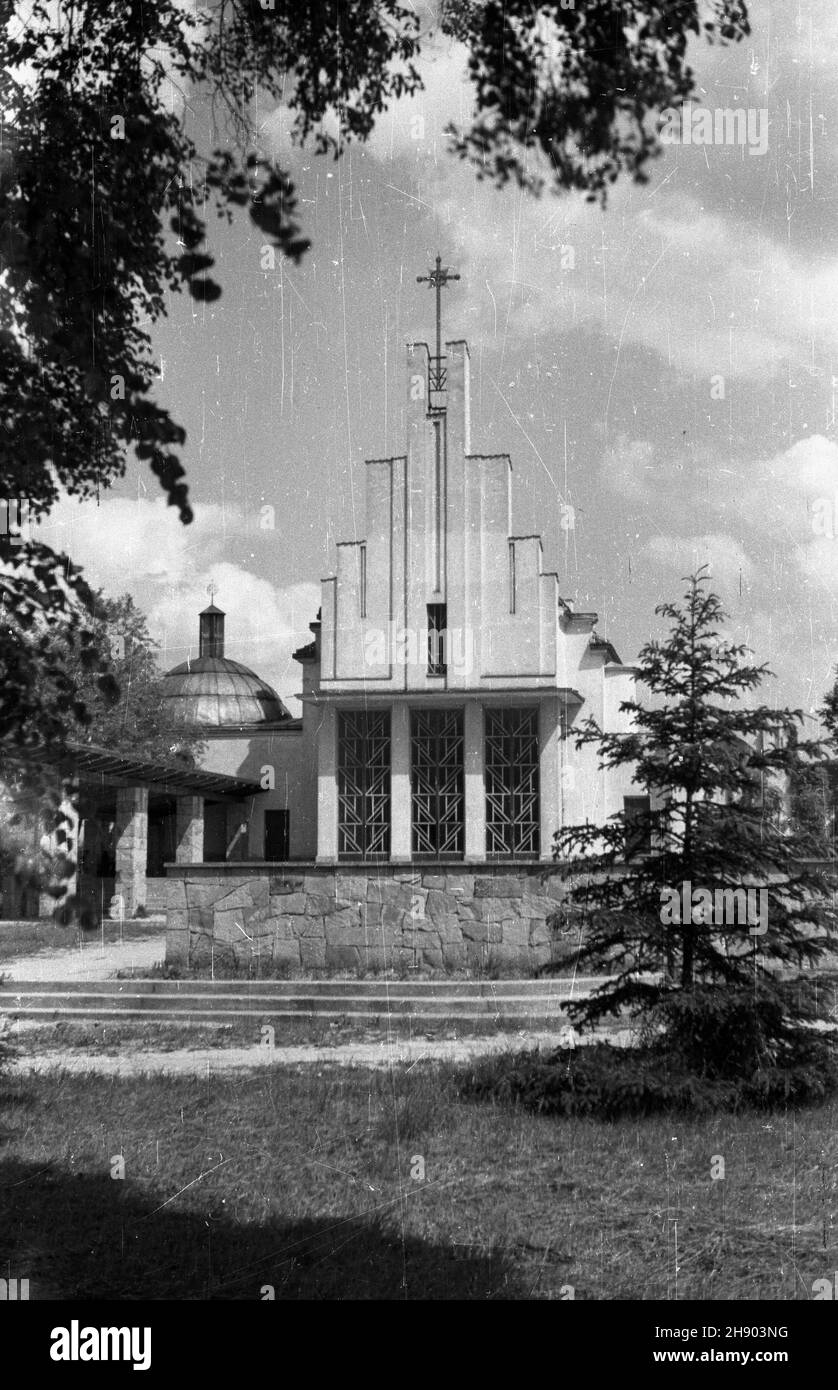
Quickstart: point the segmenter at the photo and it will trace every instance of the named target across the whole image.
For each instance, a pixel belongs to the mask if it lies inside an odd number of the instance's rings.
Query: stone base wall
[[[146,881],[146,911],[150,914],[157,914],[166,912],[171,894],[170,880],[162,877],[149,877]]]
[[[557,940],[546,924],[563,893],[558,875],[544,878],[541,866],[453,865],[420,866],[274,867],[270,873],[265,866],[170,866],[167,893],[167,962],[191,966],[207,963],[213,953],[246,965],[256,957],[298,969],[396,970],[414,966],[450,971],[496,964],[511,969],[532,970],[558,958]]]

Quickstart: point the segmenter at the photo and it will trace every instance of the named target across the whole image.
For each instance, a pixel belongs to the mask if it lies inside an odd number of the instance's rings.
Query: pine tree
[[[825,826],[825,853],[832,860],[833,870],[835,861],[836,811],[838,804],[838,667],[835,672],[836,678],[831,688],[824,698],[824,704],[819,712],[820,718],[825,730],[825,741],[827,760],[823,766],[822,807]]]
[[[573,1019],[590,1028],[609,1015],[629,1015],[651,1047],[664,1047],[690,1069],[706,1075],[753,1076],[763,1070],[812,1063],[822,1038],[810,1025],[827,1014],[835,999],[813,972],[800,970],[821,960],[835,934],[830,895],[821,872],[806,863],[819,849],[810,826],[796,824],[784,811],[790,786],[820,764],[822,744],[800,738],[801,711],[775,710],[747,699],[770,673],[765,665],[748,665],[749,649],[721,638],[725,613],[703,570],[690,577],[682,606],[666,603],[655,611],[672,624],[666,640],[649,642],[640,654],[637,674],[651,697],[622,704],[630,719],[630,732],[606,734],[590,719],[577,734],[577,745],[596,744],[602,769],[632,769],[635,783],[650,795],[650,825],[645,850],[636,852],[637,827],[616,816],[604,828],[587,824],[566,827],[556,835],[555,853],[568,887],[563,912],[581,918],[585,929],[576,961],[580,969],[610,970],[609,979],[590,997],[569,1006]]]

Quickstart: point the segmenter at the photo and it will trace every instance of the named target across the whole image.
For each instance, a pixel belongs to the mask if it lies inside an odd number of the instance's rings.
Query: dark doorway
[[[266,861],[279,862],[288,860],[290,853],[290,812],[286,809],[271,809],[264,812],[264,857]]]
[[[148,811],[147,850],[147,877],[165,877],[165,864],[176,860],[176,814],[174,798],[150,798]]]
[[[205,802],[204,811],[204,837],[203,858],[204,862],[225,862],[227,857],[227,805],[222,802]]]

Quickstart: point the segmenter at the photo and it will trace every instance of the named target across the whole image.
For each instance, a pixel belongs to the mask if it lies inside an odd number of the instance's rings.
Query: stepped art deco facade
[[[408,434],[404,456],[366,462],[366,538],[337,545],[336,573],[323,581],[317,682],[305,696],[319,707],[317,861],[327,863],[375,858],[400,864],[445,858],[469,862],[550,860],[554,833],[562,822],[604,818],[622,809],[627,787],[597,774],[595,750],[577,755],[567,737],[582,709],[610,729],[619,727],[619,703],[633,693],[634,674],[594,632],[595,613],[574,613],[560,597],[558,575],[544,570],[541,537],[512,534],[512,463],[507,455],[484,455],[473,448],[469,415],[469,352],[464,342],[450,342],[440,366],[423,344],[408,349]]]
[[[226,776],[250,779],[253,794],[242,799],[235,858],[193,857],[167,864],[168,957],[193,962],[213,953],[287,961],[291,968],[463,968],[492,960],[537,966],[550,959],[556,945],[547,924],[562,889],[548,874],[555,832],[563,824],[643,812],[628,774],[600,771],[595,748],[575,749],[575,724],[592,714],[607,731],[628,727],[620,703],[635,695],[635,673],[595,631],[596,613],[573,611],[560,595],[560,577],[544,568],[541,537],[511,531],[513,468],[509,456],[483,454],[471,433],[468,346],[456,340],[433,352],[423,343],[407,349],[407,435],[402,455],[366,462],[366,521],[364,538],[337,544],[334,571],[322,581],[322,605],[309,644],[294,653],[302,668],[303,717],[213,732],[206,767]],[[284,818],[281,838],[265,832],[277,816]]]

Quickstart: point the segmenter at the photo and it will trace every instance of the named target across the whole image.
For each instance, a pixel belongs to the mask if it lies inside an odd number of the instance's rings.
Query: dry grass
[[[274,1068],[241,1079],[148,1077],[124,1081],[95,1075],[26,1077],[7,1084],[0,1112],[0,1264],[14,1277],[31,1278],[33,1297],[200,1299],[259,1299],[270,1285],[278,1298],[559,1299],[574,1291],[576,1299],[809,1299],[813,1282],[838,1266],[836,1163],[838,1106],[779,1115],[629,1122],[557,1121],[459,1099],[456,1068],[419,1064],[383,1073],[324,1065]],[[113,1155],[124,1155],[125,1180],[110,1177]],[[725,1179],[710,1177],[714,1154],[725,1160]]]
[[[256,1015],[229,1023],[80,1020],[40,1023],[25,1019],[9,1026],[8,1035],[24,1054],[53,1053],[57,1048],[75,1054],[115,1055],[145,1051],[197,1050],[207,1048],[229,1049],[262,1045],[264,1024],[271,1024],[277,1047],[308,1045],[327,1048],[353,1043],[384,1042],[393,1037],[423,1041],[507,1035],[515,1030],[489,1016],[484,1019],[462,1020],[394,1014],[377,1020],[346,1015],[338,1019],[324,1017],[266,1018]],[[522,1047],[528,1035],[520,1033]]]
[[[86,946],[93,946],[158,937],[165,938],[165,923],[156,917],[115,922],[105,921],[95,930],[83,931],[75,925],[63,926],[52,922],[8,921],[0,922],[0,977],[4,965],[20,958],[75,948],[81,943]]]

